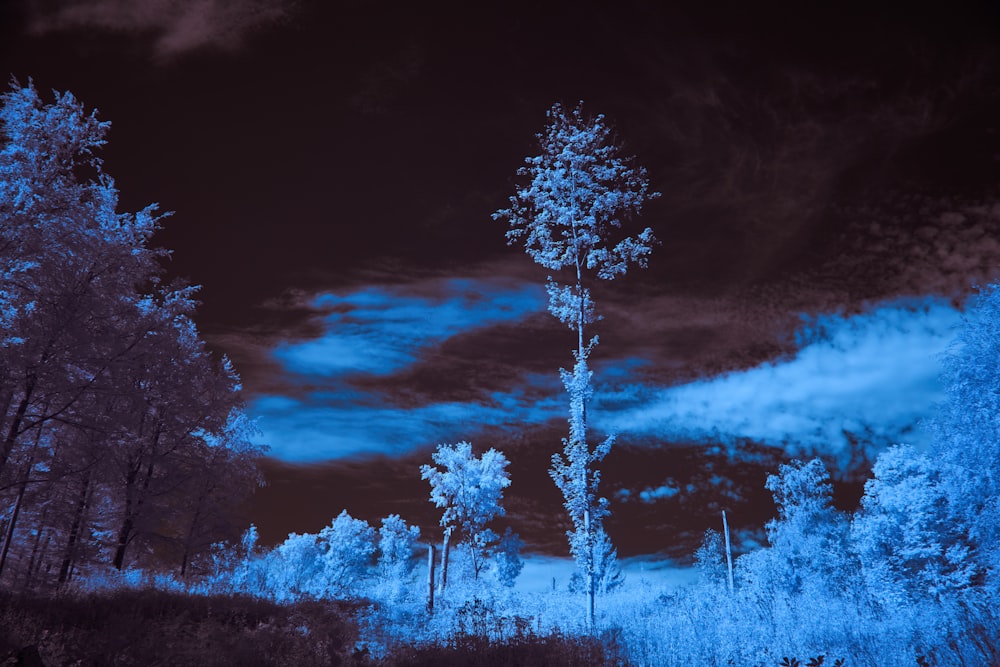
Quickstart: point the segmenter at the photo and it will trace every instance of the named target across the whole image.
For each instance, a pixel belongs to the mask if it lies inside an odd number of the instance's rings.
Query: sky
[[[233,358],[268,452],[264,487],[248,511],[267,543],[327,525],[341,510],[372,521],[395,511],[434,537],[439,516],[418,473],[436,444],[469,440],[479,451],[496,446],[511,460],[506,519],[539,557],[564,556],[566,520],[546,466],[566,433],[567,404],[557,370],[571,366],[575,335],[546,312],[545,271],[505,240],[503,223],[490,219],[520,183],[515,170],[537,149],[546,111],[555,101],[605,115],[625,153],[647,168],[651,188],[662,193],[632,225],[652,227],[659,240],[647,268],[594,288],[599,311],[592,422],[598,434],[618,434],[603,470],[603,491],[613,504],[608,531],[623,556],[663,555],[684,560],[726,509],[742,549],[760,543],[760,528],[774,510],[762,485],[789,458],[823,456],[836,482],[836,503],[846,510],[856,505],[874,456],[894,442],[927,443],[924,422],[942,397],[938,369],[975,287],[1000,278],[1000,11],[986,1],[898,13],[857,4],[792,9],[773,3],[620,2],[435,4],[322,0],[10,0],[0,6],[0,73],[48,90],[69,90],[113,126],[102,158],[121,191],[123,211],[156,202],[173,213],[154,242],[173,251],[167,271],[201,285],[198,327],[213,349]]]

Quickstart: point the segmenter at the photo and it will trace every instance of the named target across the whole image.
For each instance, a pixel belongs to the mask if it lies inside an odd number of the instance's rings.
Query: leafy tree
[[[766,488],[771,491],[779,513],[778,518],[767,523],[766,530],[770,547],[745,555],[738,560],[744,584],[755,594],[775,594],[820,597],[848,588],[847,579],[857,568],[848,555],[847,524],[845,517],[833,507],[829,474],[820,459],[805,462],[796,460],[779,466],[779,474],[767,476]]]
[[[264,568],[266,572],[267,588],[276,600],[292,600],[314,594],[323,569],[317,535],[308,533],[304,534],[290,533],[284,541],[273,549],[266,557],[266,564]]]
[[[439,524],[449,531],[457,528],[462,542],[466,545],[471,559],[474,576],[477,580],[493,547],[499,536],[486,525],[497,516],[503,516],[505,511],[502,505],[503,490],[510,485],[510,477],[506,470],[509,462],[502,453],[492,448],[477,457],[472,453],[471,444],[464,441],[454,445],[441,444],[432,455],[433,461],[443,468],[427,465],[421,466],[421,478],[428,480],[431,486],[430,500],[439,508],[445,508]]]
[[[145,332],[134,325],[141,288],[160,272],[155,259],[163,253],[146,245],[160,224],[153,205],[135,214],[117,213],[118,194],[113,181],[103,173],[94,152],[103,144],[110,125],[87,113],[70,93],[57,94],[53,104],[44,104],[33,86],[19,87],[15,81],[11,91],[0,97],[0,127],[3,143],[0,155],[0,315],[4,333],[0,345],[0,420],[0,475],[17,447],[30,439],[31,431],[56,418],[64,424],[86,418],[72,410],[102,387],[110,366],[142,340]]]
[[[265,558],[267,588],[277,600],[293,600],[305,597],[345,597],[352,593],[357,595],[357,589],[367,576],[375,548],[375,531],[365,521],[353,518],[344,509],[331,523],[317,534],[290,534],[284,542],[273,549]]]
[[[398,599],[404,593],[405,588],[412,578],[414,568],[413,555],[416,542],[420,535],[419,527],[408,525],[399,515],[392,514],[382,519],[378,534],[378,558],[377,565],[378,575],[390,599]]]
[[[714,529],[708,529],[704,534],[701,544],[695,554],[695,565],[702,581],[716,587],[720,588],[725,585],[726,577],[726,567],[724,546],[722,535]]]
[[[981,290],[965,314],[962,328],[944,360],[942,376],[946,397],[932,423],[935,436],[931,452],[941,476],[937,483],[947,496],[952,520],[964,529],[975,559],[993,581],[993,589],[1000,580],[1000,548],[995,537],[1000,531],[1000,396],[1000,374],[995,363],[1000,356],[1000,284],[991,284]]]
[[[520,537],[508,527],[501,538],[496,550],[495,565],[497,581],[503,586],[510,588],[514,585],[523,568],[523,561],[519,555],[524,545]]]
[[[881,454],[875,464],[872,478],[866,484],[861,511],[855,516],[851,531],[853,545],[860,557],[869,589],[882,604],[898,606],[926,596],[938,597],[951,594],[968,586],[975,575],[975,567],[970,557],[970,550],[964,539],[963,526],[953,521],[944,484],[946,477],[939,464],[907,445],[898,445]]]
[[[45,103],[32,84],[23,87],[15,83],[0,99],[0,449],[0,494],[8,495],[18,510],[3,522],[0,570],[11,553],[26,582],[66,583],[78,566],[106,559],[121,568],[132,558],[177,558],[182,565],[232,528],[223,517],[254,483],[257,448],[225,438],[227,417],[241,409],[239,379],[227,360],[216,360],[205,348],[193,323],[195,288],[184,283],[165,284],[159,259],[167,253],[149,244],[162,219],[154,205],[136,213],[118,213],[118,192],[97,156],[110,127],[68,93],[56,93],[53,103]],[[195,474],[210,470],[221,476],[213,483]],[[223,478],[231,483],[226,493],[219,492]]]
[[[365,576],[376,548],[375,539],[376,532],[367,522],[352,517],[344,510],[326,527],[319,532],[320,557],[322,582],[319,589],[322,593],[341,597],[348,593]]]
[[[557,103],[546,113],[550,123],[538,137],[542,153],[527,159],[517,173],[530,179],[510,197],[510,207],[493,213],[493,218],[509,221],[508,243],[523,242],[527,253],[541,266],[554,271],[569,271],[570,280],[567,285],[548,278],[549,311],[577,334],[574,371],[560,370],[570,401],[570,432],[561,454],[553,455],[551,476],[563,494],[573,528],[568,534],[570,549],[586,583],[588,625],[593,626],[597,570],[597,548],[608,503],[597,495],[600,475],[594,466],[604,459],[613,444],[613,436],[592,448],[587,439],[587,404],[593,393],[587,361],[598,339],[587,340],[586,328],[598,319],[589,284],[592,279],[612,280],[624,274],[632,263],[644,268],[656,239],[648,227],[632,237],[621,234],[622,223],[640,213],[644,203],[660,195],[649,191],[645,168],[633,165],[634,158],[621,156],[602,114],[590,119],[583,114],[582,103],[568,113]]]

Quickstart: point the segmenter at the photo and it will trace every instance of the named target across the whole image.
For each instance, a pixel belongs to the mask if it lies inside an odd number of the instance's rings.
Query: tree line
[[[0,399],[0,578],[5,585],[60,587],[81,571],[103,566],[119,569],[135,563],[170,563],[184,576],[207,554],[211,543],[239,535],[238,516],[242,502],[260,480],[255,461],[261,449],[252,444],[254,426],[242,411],[240,379],[229,361],[208,351],[193,322],[197,287],[180,280],[166,281],[163,263],[170,253],[151,244],[165,216],[153,204],[135,213],[118,212],[118,191],[98,156],[111,126],[68,93],[55,93],[53,102],[45,103],[31,81],[24,87],[15,81],[0,99]]]

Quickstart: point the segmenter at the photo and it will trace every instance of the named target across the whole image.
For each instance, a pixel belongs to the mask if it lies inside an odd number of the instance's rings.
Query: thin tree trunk
[[[48,506],[46,506],[39,521],[26,572],[23,587],[24,591],[30,589],[31,584],[36,566],[38,562],[39,547],[41,542],[42,534],[46,532],[46,523],[48,512]]]
[[[114,567],[120,571],[123,567],[127,548],[134,537],[135,521],[142,509],[154,472],[154,464],[153,459],[162,428],[162,423],[158,423],[153,436],[149,462],[142,487],[134,504],[129,502],[130,494],[130,488],[135,484],[138,470],[131,471],[126,483],[126,511],[124,520],[118,535],[118,540],[113,563]]]
[[[0,411],[0,425],[5,424],[8,412],[13,401],[14,391],[6,388],[0,391]],[[6,379],[2,381],[6,384]]]
[[[4,535],[2,546],[0,549],[0,577],[2,575],[12,541],[16,525],[23,503],[28,481],[30,477],[43,429],[39,426],[35,436],[35,440],[29,453],[27,462],[19,486],[18,493],[12,515]]]
[[[428,596],[427,609],[429,613],[433,613],[434,608],[435,568],[435,548],[433,544],[429,544],[428,547]]]
[[[722,514],[724,529],[728,574],[728,589],[730,594],[732,594],[734,590],[733,565],[732,560],[730,536],[729,527],[725,510],[723,510]]]
[[[87,500],[90,488],[90,472],[84,479],[70,531],[65,552],[59,572],[56,586],[60,587],[68,581],[75,554],[77,544],[83,523],[84,514],[87,508]]]
[[[449,561],[450,545],[451,527],[445,529],[442,550],[442,563],[441,584],[440,589],[443,594],[447,584],[448,567]]]
[[[17,520],[19,516],[26,487],[26,481],[22,481],[20,486],[11,517],[6,528],[2,545],[0,548],[0,578],[2,575],[12,540]]]
[[[595,625],[595,591],[594,568],[594,541],[591,536],[591,522],[590,509],[584,511],[584,527],[587,543],[587,561],[586,576],[587,598],[587,627],[592,631]]]
[[[45,537],[41,544],[33,570],[29,571],[29,576],[26,582],[26,588],[30,588],[33,584],[38,574],[45,559],[51,539],[52,531],[43,529],[45,534]]]
[[[18,435],[34,390],[35,382],[33,377],[29,376],[26,382],[24,395],[19,403],[5,437],[3,446],[0,452],[0,472],[3,471],[16,443]]]
[[[123,522],[123,524],[119,531],[116,550],[113,560],[113,565],[118,571],[122,570],[125,558],[126,549],[131,539],[134,521],[132,516],[127,516]]]
[[[180,576],[184,578],[187,572],[187,568],[191,554],[194,537],[201,513],[201,503],[204,502],[204,497],[200,497],[198,502],[196,511],[193,517],[186,537],[183,544],[183,550],[180,569]]]

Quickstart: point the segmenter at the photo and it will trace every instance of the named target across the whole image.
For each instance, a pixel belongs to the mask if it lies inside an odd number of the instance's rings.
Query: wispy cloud
[[[538,286],[510,280],[481,278],[455,279],[432,278],[394,286],[370,286],[342,292],[326,292],[296,301],[294,307],[311,311],[313,336],[305,340],[276,342],[269,355],[286,379],[286,390],[300,384],[301,390],[264,393],[251,401],[251,413],[260,420],[263,441],[270,445],[272,455],[287,461],[306,462],[370,455],[397,455],[440,442],[468,438],[484,428],[546,422],[561,410],[556,379],[524,374],[522,386],[508,391],[466,391],[460,400],[446,400],[421,392],[416,401],[408,400],[407,371],[434,358],[442,346],[462,336],[498,325],[513,325],[544,308],[544,291]]]
[[[274,356],[288,372],[311,377],[322,376],[329,377],[359,373],[384,375],[398,371],[413,363],[430,348],[458,334],[502,323],[516,321],[544,308],[544,292],[536,286],[496,280],[449,279],[428,281],[405,287],[369,287],[341,294],[329,292],[318,295],[309,304],[321,314],[323,335],[309,340],[283,343],[274,350]]]
[[[891,441],[919,439],[918,421],[930,415],[941,391],[938,381],[940,355],[952,339],[960,318],[959,311],[940,301],[927,301],[917,304],[888,304],[855,317],[828,316],[817,320],[800,334],[801,349],[790,359],[768,363],[746,370],[669,388],[633,390],[624,397],[634,404],[611,413],[595,411],[599,426],[622,433],[672,439],[731,440],[745,438],[787,449],[792,453],[815,451],[848,457],[853,436],[862,440]],[[617,397],[607,396],[609,404]]]
[[[152,45],[157,56],[166,58],[202,48],[234,49],[240,46],[247,35],[256,30],[287,19],[293,10],[294,0],[58,0],[54,3],[35,0],[32,4],[31,29],[39,33],[62,30],[95,29],[140,35],[153,35]]]
[[[270,446],[270,455],[285,461],[303,463],[378,455],[397,456],[440,443],[471,439],[488,427],[522,428],[525,424],[542,423],[560,414],[562,401],[525,402],[516,396],[499,394],[483,402],[438,403],[412,408],[370,404],[371,397],[335,395],[316,393],[304,399],[285,396],[264,396],[252,401],[251,412],[257,419],[262,431],[260,439]]]
[[[308,462],[373,455],[396,456],[438,443],[473,437],[496,428],[506,431],[550,425],[566,418],[565,397],[554,367],[547,373],[520,349],[533,343],[539,314],[544,322],[545,293],[536,285],[519,280],[479,277],[459,279],[429,278],[401,284],[298,296],[288,307],[306,315],[296,340],[274,338],[261,352],[284,380],[258,393],[250,404],[274,456],[287,461]],[[920,440],[919,421],[930,415],[940,394],[938,361],[960,321],[960,311],[940,300],[884,303],[855,316],[821,316],[802,326],[787,355],[754,366],[692,382],[664,386],[671,374],[657,372],[662,359],[652,347],[625,346],[618,358],[610,347],[594,362],[596,387],[592,426],[598,431],[618,433],[623,441],[648,438],[725,443],[750,440],[801,455],[814,452],[849,458],[853,446]],[[680,487],[666,482],[634,490],[636,500],[649,503],[667,500]],[[499,341],[516,341],[519,357],[487,349]]]

